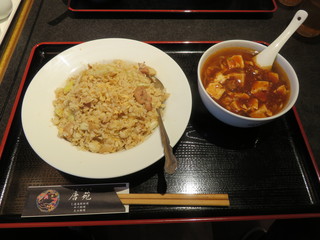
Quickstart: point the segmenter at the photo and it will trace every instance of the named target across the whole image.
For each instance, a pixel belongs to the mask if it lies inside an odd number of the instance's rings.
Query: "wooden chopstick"
[[[135,193],[137,194],[132,193],[130,194],[118,194],[118,196],[122,199],[142,198],[151,199],[159,198],[162,199],[213,199],[224,200],[228,200],[228,194],[157,194],[149,193],[151,194],[139,193]]]
[[[165,195],[157,194],[117,194],[122,203],[126,205],[169,205],[192,206],[230,206],[230,202],[227,194],[163,194]]]

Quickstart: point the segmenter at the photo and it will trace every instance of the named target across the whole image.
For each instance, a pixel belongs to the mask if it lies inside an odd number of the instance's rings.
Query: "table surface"
[[[242,39],[272,42],[288,24],[295,13],[300,8],[296,7],[291,8],[283,7],[278,2],[278,9],[270,19],[227,19],[205,18],[132,18],[128,19],[124,16],[115,18],[76,18],[67,12],[67,1],[59,0],[36,0],[33,5],[7,69],[0,87],[0,139],[1,139],[10,114],[11,108],[26,66],[32,47],[41,42],[72,42],[87,41],[95,39],[117,37],[134,39],[142,41],[220,41],[232,39]],[[295,34],[282,49],[281,53],[292,65],[295,69],[300,82],[300,94],[296,106],[317,163],[320,165],[320,121],[320,96],[319,92],[320,88],[319,80],[320,72],[320,38],[307,39]]]

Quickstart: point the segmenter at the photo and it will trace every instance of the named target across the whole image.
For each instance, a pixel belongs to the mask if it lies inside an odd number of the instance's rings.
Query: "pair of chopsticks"
[[[118,194],[119,199],[121,200],[122,204],[127,205],[166,205],[189,206],[230,206],[230,202],[229,199],[228,194],[166,194],[160,195],[162,194]]]

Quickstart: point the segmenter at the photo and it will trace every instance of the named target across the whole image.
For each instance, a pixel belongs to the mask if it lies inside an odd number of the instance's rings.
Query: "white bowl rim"
[[[265,46],[264,45],[258,42],[256,42],[248,40],[235,39],[233,40],[227,40],[219,42],[213,45],[206,50],[202,55],[198,63],[197,71],[198,79],[199,84],[205,94],[209,99],[209,101],[219,108],[221,110],[226,113],[238,118],[245,120],[256,122],[269,121],[277,118],[283,115],[289,111],[294,105],[298,97],[299,93],[299,83],[298,78],[294,69],[291,65],[282,55],[278,53],[276,59],[279,58],[286,64],[292,73],[293,77],[296,81],[296,91],[291,102],[290,103],[288,102],[286,106],[281,111],[274,115],[269,117],[259,118],[255,118],[243,116],[232,112],[226,109],[220,105],[214,100],[212,98],[207,92],[205,89],[201,80],[200,73],[202,65],[206,57],[206,53],[210,51],[212,49],[217,47],[217,46],[229,43],[246,43],[261,47],[261,46]],[[237,47],[250,48],[248,47],[244,47],[240,45],[239,46],[235,46],[233,47]],[[290,86],[291,84],[291,80],[289,80],[290,82]]]

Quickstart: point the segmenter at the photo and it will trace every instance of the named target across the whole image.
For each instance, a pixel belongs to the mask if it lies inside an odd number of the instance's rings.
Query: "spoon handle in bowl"
[[[255,58],[255,60],[258,65],[263,68],[271,68],[276,57],[278,53],[283,46],[287,41],[299,27],[305,20],[307,18],[308,14],[307,12],[303,10],[299,10],[295,15],[288,26],[287,27],[268,47],[258,54]]]

